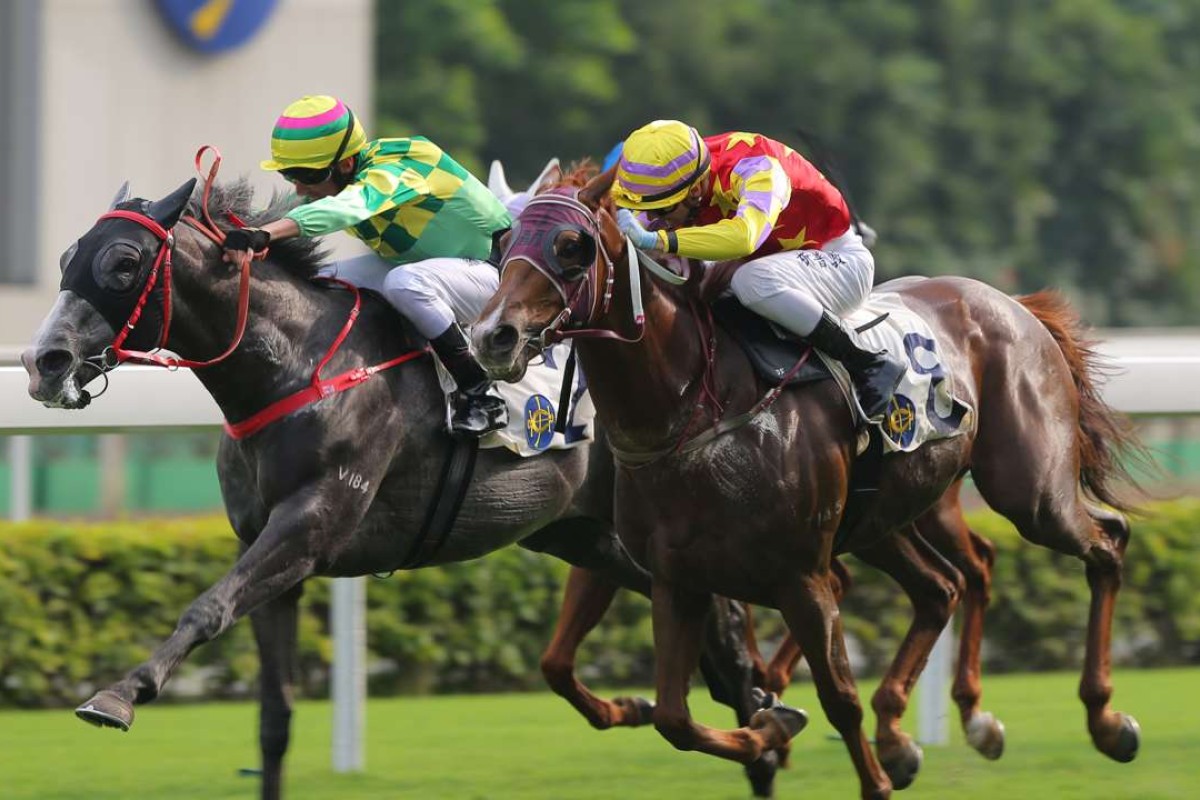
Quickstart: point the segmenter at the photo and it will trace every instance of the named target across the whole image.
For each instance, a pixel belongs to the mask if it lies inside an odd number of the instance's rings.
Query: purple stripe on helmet
[[[664,178],[674,173],[686,165],[694,163],[698,156],[696,148],[692,147],[686,152],[664,165],[657,165],[638,162],[633,162],[623,159],[623,171],[629,174],[643,177]]]

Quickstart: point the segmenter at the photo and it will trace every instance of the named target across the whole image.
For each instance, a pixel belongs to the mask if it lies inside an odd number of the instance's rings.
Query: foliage
[[[737,129],[762,132],[806,149],[795,133],[800,126],[820,136],[838,157],[850,195],[882,237],[876,253],[880,280],[906,274],[963,274],[1018,293],[1055,285],[1068,293],[1094,325],[1177,324],[1193,321],[1200,304],[1200,122],[1197,39],[1200,34],[1200,0],[1008,0],[937,0],[911,4],[888,0],[813,0],[809,2],[688,0],[420,0],[378,6],[378,110],[383,134],[427,134],[478,172],[492,157],[504,159],[516,185],[533,177],[548,158],[600,157],[632,129],[653,118],[684,118],[708,134]]]
[[[186,605],[229,567],[236,554],[236,543],[224,519],[201,519],[115,523],[32,522],[0,525],[0,705],[39,706],[74,704],[99,683],[112,680],[147,656],[152,646],[168,634]],[[475,691],[540,687],[538,660],[556,621],[566,564],[515,547],[474,562],[405,573],[369,582],[367,627],[375,692]],[[1088,596],[1080,562],[1026,544],[997,516],[982,513],[971,517],[973,528],[998,546],[992,605],[986,622],[985,667],[989,670],[1076,668],[1081,664]],[[1115,625],[1116,663],[1152,665],[1200,663],[1200,545],[1193,533],[1200,524],[1200,502],[1188,500],[1154,506],[1151,516],[1135,522]],[[614,684],[651,681],[653,657],[648,602],[624,592],[583,648],[579,664],[584,680]],[[862,652],[864,672],[878,673],[897,648],[911,614],[898,588],[882,575],[853,562],[855,584],[845,602],[844,624]],[[248,624],[240,624],[220,639],[198,649],[189,660],[207,696],[245,695],[258,669]],[[328,639],[328,583],[320,579],[308,582],[301,617],[302,685],[309,695],[323,692],[331,649]],[[778,632],[776,615],[759,613],[760,637],[770,641]]]

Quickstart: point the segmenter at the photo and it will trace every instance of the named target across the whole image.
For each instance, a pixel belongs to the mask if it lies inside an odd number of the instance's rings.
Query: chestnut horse
[[[516,380],[545,342],[574,335],[595,405],[618,460],[616,511],[618,535],[653,576],[652,602],[656,657],[655,728],[675,746],[749,763],[784,744],[799,728],[787,707],[767,707],[737,731],[718,730],[693,722],[686,703],[688,678],[695,665],[711,594],[777,607],[807,656],[824,711],[848,747],[865,798],[889,797],[893,784],[868,746],[830,581],[835,535],[891,572],[928,569],[943,580],[954,571],[915,529],[914,521],[969,471],[987,504],[1011,520],[1025,539],[1083,559],[1092,595],[1086,661],[1080,690],[1094,746],[1117,761],[1132,760],[1140,733],[1134,718],[1110,709],[1110,625],[1130,528],[1122,513],[1089,504],[1085,493],[1121,511],[1127,508],[1112,485],[1125,475],[1117,456],[1137,441],[1118,415],[1102,403],[1094,384],[1096,366],[1068,303],[1050,292],[1014,299],[978,281],[958,278],[902,279],[880,287],[897,294],[932,327],[956,394],[977,409],[975,423],[960,435],[884,458],[876,497],[840,532],[856,450],[856,421],[832,380],[808,384],[771,396],[737,344],[709,318],[690,281],[681,288],[656,275],[642,283],[639,262],[616,226],[606,197],[611,171],[579,190],[565,185],[538,196],[524,209],[515,226],[520,255],[505,254],[500,290],[486,306],[472,333],[478,357],[497,379]],[[918,615],[899,655],[921,667],[939,631]],[[693,438],[696,418],[708,415],[712,426]]]

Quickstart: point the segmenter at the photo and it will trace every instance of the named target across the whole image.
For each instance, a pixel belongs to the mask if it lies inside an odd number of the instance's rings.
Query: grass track
[[[322,702],[299,703],[289,763],[289,799],[450,798],[497,800],[501,798],[674,798],[723,800],[750,796],[738,766],[692,753],[677,753],[651,729],[594,732],[564,703],[549,694],[386,699],[370,702],[365,775],[335,776],[329,769],[330,706]],[[951,746],[927,748],[924,768],[913,787],[897,797],[912,798],[1147,800],[1200,797],[1200,668],[1117,673],[1115,707],[1137,717],[1142,726],[1142,748],[1135,763],[1120,765],[1094,751],[1086,735],[1082,706],[1075,697],[1077,676],[1062,674],[985,677],[985,706],[1007,724],[1008,746],[1001,762],[987,762],[968,748],[955,726]],[[177,800],[256,797],[256,780],[237,776],[238,767],[256,766],[256,708],[249,703],[143,707],[130,734],[94,729],[75,720],[69,711],[0,712],[0,798],[11,800],[166,798]],[[796,741],[792,766],[777,782],[778,798],[856,798],[857,787],[845,749],[831,735],[809,684],[795,684],[788,700],[808,709],[815,719]],[[695,692],[692,708],[703,721],[725,725],[729,715]]]

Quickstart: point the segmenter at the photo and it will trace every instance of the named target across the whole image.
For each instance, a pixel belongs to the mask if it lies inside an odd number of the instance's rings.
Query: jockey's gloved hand
[[[657,233],[646,230],[640,223],[632,211],[621,207],[617,214],[616,220],[620,230],[628,236],[636,248],[643,250],[653,250],[659,247],[659,238]]]
[[[248,250],[258,252],[264,249],[269,245],[272,236],[266,231],[255,228],[235,228],[227,232],[223,247],[224,251],[232,251],[240,253]]]

